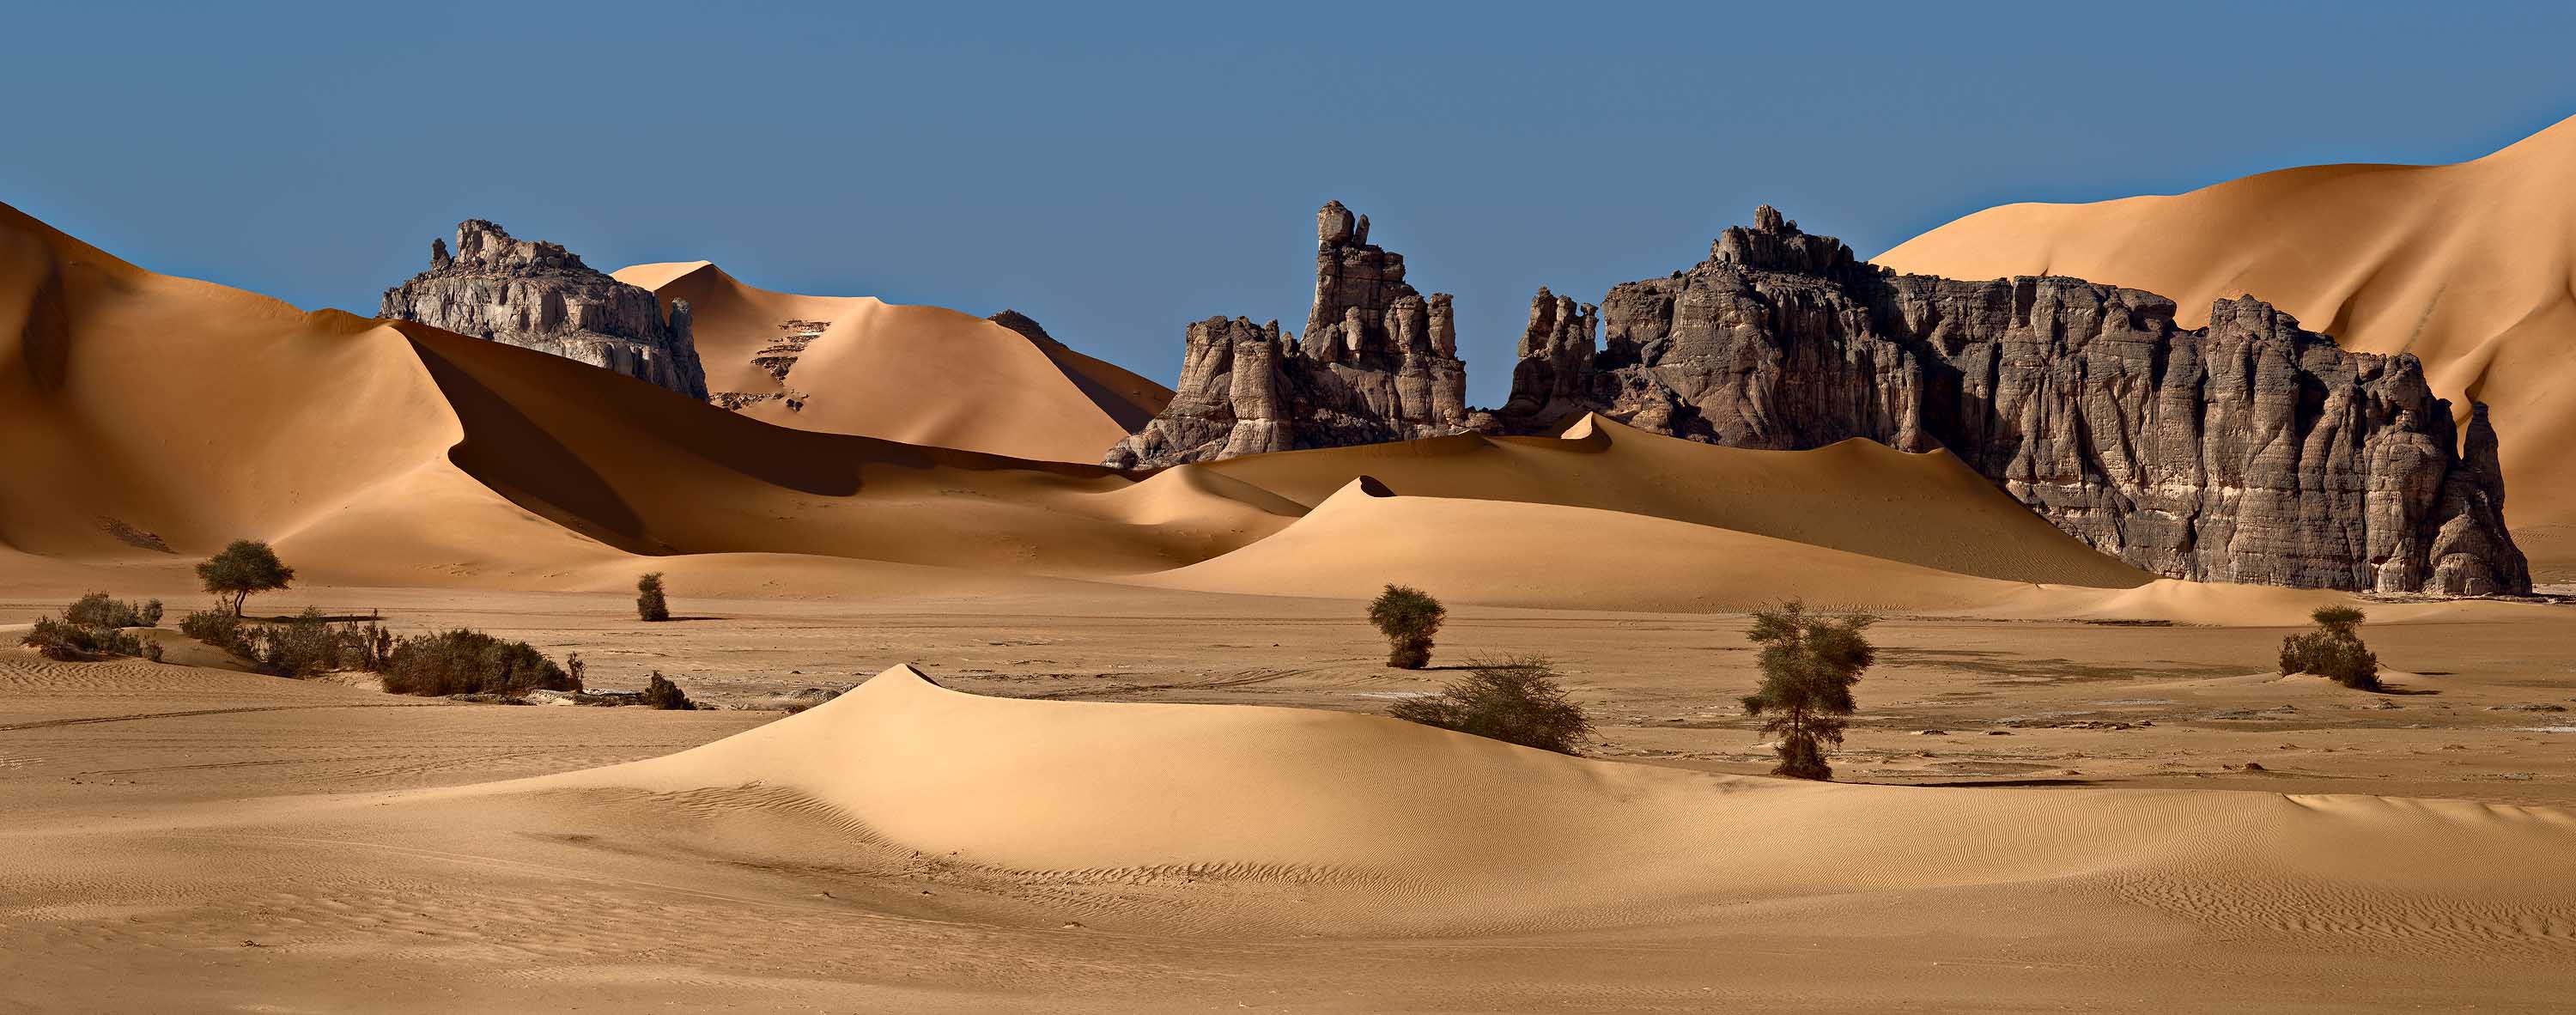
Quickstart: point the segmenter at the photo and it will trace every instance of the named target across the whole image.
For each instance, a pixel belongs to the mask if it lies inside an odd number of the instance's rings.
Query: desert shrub
[[[661,572],[643,574],[638,581],[636,607],[640,619],[649,622],[669,621],[670,617]]]
[[[1570,700],[1547,659],[1523,657],[1495,661],[1475,661],[1469,674],[1433,696],[1400,701],[1388,710],[1394,718],[1560,753],[1574,754],[1593,728],[1582,708]]]
[[[2325,606],[2311,613],[2314,629],[2284,637],[2278,665],[2282,674],[2306,673],[2326,677],[2349,688],[2379,691],[2377,659],[2357,633],[2366,616],[2362,610],[2347,606]]]
[[[295,573],[293,569],[283,564],[267,543],[251,540],[237,540],[211,559],[198,565],[196,570],[204,590],[229,603],[230,612],[239,617],[248,594],[287,588]]]
[[[432,696],[463,694],[517,694],[536,689],[579,691],[582,687],[565,670],[525,642],[506,641],[466,628],[402,639],[393,645],[382,679],[383,690],[392,693]]]
[[[65,661],[95,660],[111,656],[124,656],[145,658],[157,662],[163,657],[159,644],[113,627],[89,627],[59,618],[41,618],[21,640],[21,644],[35,649],[48,658]]]
[[[1415,588],[1388,584],[1383,592],[1369,605],[1369,620],[1389,640],[1390,650],[1388,666],[1396,668],[1420,669],[1428,664],[1434,638],[1445,618],[1445,607],[1429,595]]]
[[[655,709],[668,710],[693,710],[696,706],[683,691],[656,670],[651,675],[646,689],[642,693],[643,703]]]
[[[251,640],[255,648],[255,658],[262,671],[277,676],[300,678],[344,668],[344,657],[355,663],[357,639],[337,630],[318,609],[309,607],[286,624],[261,628]]]
[[[232,613],[220,610],[192,611],[180,621],[180,631],[192,639],[245,656],[250,655],[243,633],[244,623]]]
[[[133,602],[114,599],[104,592],[91,592],[73,602],[63,611],[63,620],[77,626],[95,629],[158,626],[164,609],[158,599],[147,600],[139,606]]]
[[[1826,748],[1843,743],[1846,720],[1857,706],[1851,689],[1874,659],[1874,649],[1860,633],[1876,619],[1859,612],[1831,618],[1809,614],[1802,603],[1793,599],[1773,609],[1756,612],[1748,640],[1763,646],[1758,662],[1765,679],[1758,691],[1741,699],[1746,714],[1767,717],[1762,732],[1776,737],[1779,762],[1772,774],[1829,781],[1832,771],[1825,758]]]

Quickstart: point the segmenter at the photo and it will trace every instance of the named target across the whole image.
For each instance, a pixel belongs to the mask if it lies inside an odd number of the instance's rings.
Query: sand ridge
[[[673,299],[688,299],[711,390],[783,396],[749,405],[745,414],[775,425],[1042,460],[1096,464],[1113,444],[1162,408],[1172,393],[1156,383],[1055,342],[1028,336],[982,318],[939,307],[890,304],[873,297],[817,297],[774,292],[743,284],[710,262],[637,264],[613,273],[622,280],[652,290],[668,305]],[[781,324],[792,320],[828,322],[781,380],[751,363],[755,353],[782,340]],[[791,392],[802,407],[785,404]]]

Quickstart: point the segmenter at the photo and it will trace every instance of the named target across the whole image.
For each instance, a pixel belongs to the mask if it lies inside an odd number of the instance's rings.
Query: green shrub
[[[180,631],[190,638],[245,657],[250,654],[243,634],[244,624],[236,615],[224,610],[192,611],[180,621]]]
[[[1569,699],[1548,659],[1525,657],[1496,661],[1477,661],[1468,676],[1447,686],[1436,696],[1400,701],[1389,708],[1390,717],[1564,754],[1574,754],[1593,729],[1583,710]]]
[[[1383,592],[1369,605],[1369,619],[1390,643],[1389,667],[1419,670],[1428,664],[1434,638],[1445,619],[1445,607],[1432,597],[1415,588],[1388,584]]]
[[[640,619],[649,622],[669,621],[670,617],[661,572],[642,574],[637,583],[638,596],[636,606]]]
[[[465,628],[441,633],[403,638],[394,644],[382,678],[383,689],[391,693],[431,696],[463,694],[518,694],[537,689],[580,691],[582,686],[561,667],[525,642],[505,641]]]
[[[21,640],[21,644],[35,649],[48,658],[64,661],[88,661],[114,656],[140,657],[158,662],[163,656],[158,643],[115,628],[92,628],[58,618],[41,618]]]
[[[2316,629],[2284,637],[2278,665],[2283,675],[2302,673],[2323,676],[2351,689],[2380,691],[2377,660],[2357,633],[2366,616],[2362,610],[2346,606],[2329,606],[2316,609],[2311,616]]]
[[[1763,646],[1758,662],[1765,679],[1758,691],[1741,699],[1746,714],[1767,717],[1762,732],[1777,737],[1776,755],[1780,760],[1772,774],[1827,781],[1832,773],[1824,748],[1843,743],[1847,717],[1857,708],[1851,689],[1874,659],[1874,648],[1860,633],[1876,619],[1858,612],[1829,619],[1809,614],[1800,601],[1790,600],[1773,609],[1755,612],[1747,639]]]
[[[656,670],[650,676],[647,688],[642,693],[643,703],[655,709],[668,710],[693,710],[696,706],[683,691]]]
[[[158,599],[147,600],[139,606],[133,602],[114,599],[104,592],[92,592],[81,597],[64,609],[63,618],[66,622],[85,628],[102,629],[158,626],[164,609]]]

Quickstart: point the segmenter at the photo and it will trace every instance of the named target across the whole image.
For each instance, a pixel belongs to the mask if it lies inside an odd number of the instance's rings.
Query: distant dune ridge
[[[2135,197],[2089,204],[2012,204],[1978,212],[1905,242],[1874,260],[1897,270],[1976,279],[2057,273],[2158,292],[2176,299],[2184,327],[2199,325],[2212,302],[2250,293],[2361,352],[2414,354],[2437,394],[2491,405],[2514,533],[2545,580],[2576,580],[2576,471],[2564,468],[2565,449],[2576,433],[2576,269],[2576,118],[2568,119],[2481,159],[2441,166],[2347,164],[2285,169],[2217,184],[2180,195]]]
[[[1071,349],[1026,316],[1009,310],[985,320],[945,308],[889,304],[871,297],[805,296],[767,291],[740,282],[710,262],[640,264],[619,270],[616,277],[651,290],[667,304],[688,304],[716,403],[779,426],[1053,461],[1094,463],[1104,449],[1162,408],[1172,393],[1138,375]]]

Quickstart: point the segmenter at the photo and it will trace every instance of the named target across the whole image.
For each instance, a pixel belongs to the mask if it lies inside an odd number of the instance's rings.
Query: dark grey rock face
[[[442,241],[433,239],[431,269],[386,292],[379,316],[417,321],[453,332],[545,352],[623,373],[701,401],[708,399],[703,368],[691,339],[686,302],[676,302],[667,321],[654,294],[590,268],[559,244],[514,239],[498,225],[481,219],[459,223],[453,257]]]
[[[1283,332],[1276,321],[1260,326],[1247,319],[1215,317],[1188,326],[1183,370],[1171,402],[1152,421],[1106,453],[1105,464],[1125,468],[1159,467],[1253,453],[1403,440],[1455,432],[1466,423],[1464,363],[1457,358],[1451,299],[1447,294],[1422,295],[1405,282],[1403,257],[1367,242],[1369,221],[1332,201],[1318,213],[1317,280],[1307,330],[1301,341]]]
[[[2170,299],[2059,276],[1976,282],[1894,274],[1857,260],[1839,240],[1806,234],[1766,205],[1751,228],[1731,228],[1713,244],[1710,259],[1682,274],[1616,286],[1599,306],[1604,345],[1592,348],[1590,311],[1543,291],[1535,302],[1510,400],[1490,424],[1502,432],[1545,433],[1590,410],[1647,430],[1730,446],[1803,450],[1858,436],[1912,451],[1944,447],[2063,530],[2138,567],[2171,577],[2386,592],[2528,593],[2529,573],[2502,520],[2503,486],[2484,405],[2474,405],[2463,444],[2446,402],[2431,395],[2415,357],[2353,354],[2252,297],[2218,301],[2205,329],[2177,328]]]

